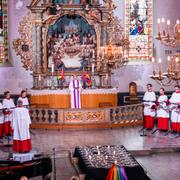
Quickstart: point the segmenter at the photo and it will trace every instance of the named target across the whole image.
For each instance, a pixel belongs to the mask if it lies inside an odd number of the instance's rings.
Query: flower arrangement
[[[87,73],[85,74],[83,74],[81,78],[82,80],[84,90],[85,89],[87,85],[89,88],[92,84],[91,76]]]

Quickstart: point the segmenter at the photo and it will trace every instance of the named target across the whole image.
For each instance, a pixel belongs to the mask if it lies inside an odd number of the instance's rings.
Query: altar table
[[[70,108],[70,93],[69,89],[65,89],[61,90],[31,90],[30,94],[31,94],[30,98],[31,104],[36,106],[37,107],[42,107],[44,106],[50,108]],[[116,89],[112,88],[113,89],[88,89],[82,90],[81,97],[81,104],[82,108],[98,108],[101,102],[102,103],[108,103],[112,105],[113,106],[117,106],[117,93],[118,93]]]

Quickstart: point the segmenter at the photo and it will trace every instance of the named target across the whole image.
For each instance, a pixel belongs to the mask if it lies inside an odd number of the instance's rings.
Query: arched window
[[[8,60],[8,0],[0,0],[0,63],[4,63],[8,62],[9,58]]]
[[[149,60],[152,56],[152,19],[153,11],[152,0],[126,0],[125,7],[126,5],[125,20],[125,27],[126,33],[129,37],[130,42],[130,46],[129,59],[132,60]]]

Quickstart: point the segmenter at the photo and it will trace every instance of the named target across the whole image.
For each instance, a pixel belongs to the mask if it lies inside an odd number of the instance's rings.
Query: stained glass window
[[[126,33],[129,37],[130,45],[129,59],[132,60],[149,60],[152,56],[152,10],[153,12],[152,4],[152,0],[126,0],[126,11],[125,18],[126,28],[125,26]]]
[[[8,62],[8,0],[0,0],[0,63],[3,63]]]

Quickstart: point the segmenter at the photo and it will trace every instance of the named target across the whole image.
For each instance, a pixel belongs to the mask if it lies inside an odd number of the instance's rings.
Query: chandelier
[[[178,20],[177,20],[175,25],[173,27],[173,31],[171,28],[170,24],[170,20],[165,21],[165,20],[163,17],[161,20],[159,17],[157,22],[158,24],[158,36],[156,37],[155,38],[161,42],[163,44],[167,46],[174,47],[176,47],[180,45],[180,21]]]
[[[105,62],[108,66],[109,67],[112,69],[116,68],[121,66],[128,61],[128,49],[124,48],[122,47],[124,46],[118,46],[114,44],[110,41],[106,46],[102,46],[99,48],[98,55],[101,59],[105,61]]]
[[[162,67],[162,61],[160,57],[157,63],[154,57],[152,58],[153,68],[153,73],[154,74],[150,75],[150,79],[151,77],[154,81],[155,80],[162,86],[168,86],[174,84],[172,83],[178,84],[178,82],[180,79],[180,54],[175,54],[175,55],[167,57],[167,68],[166,72],[163,72]]]

